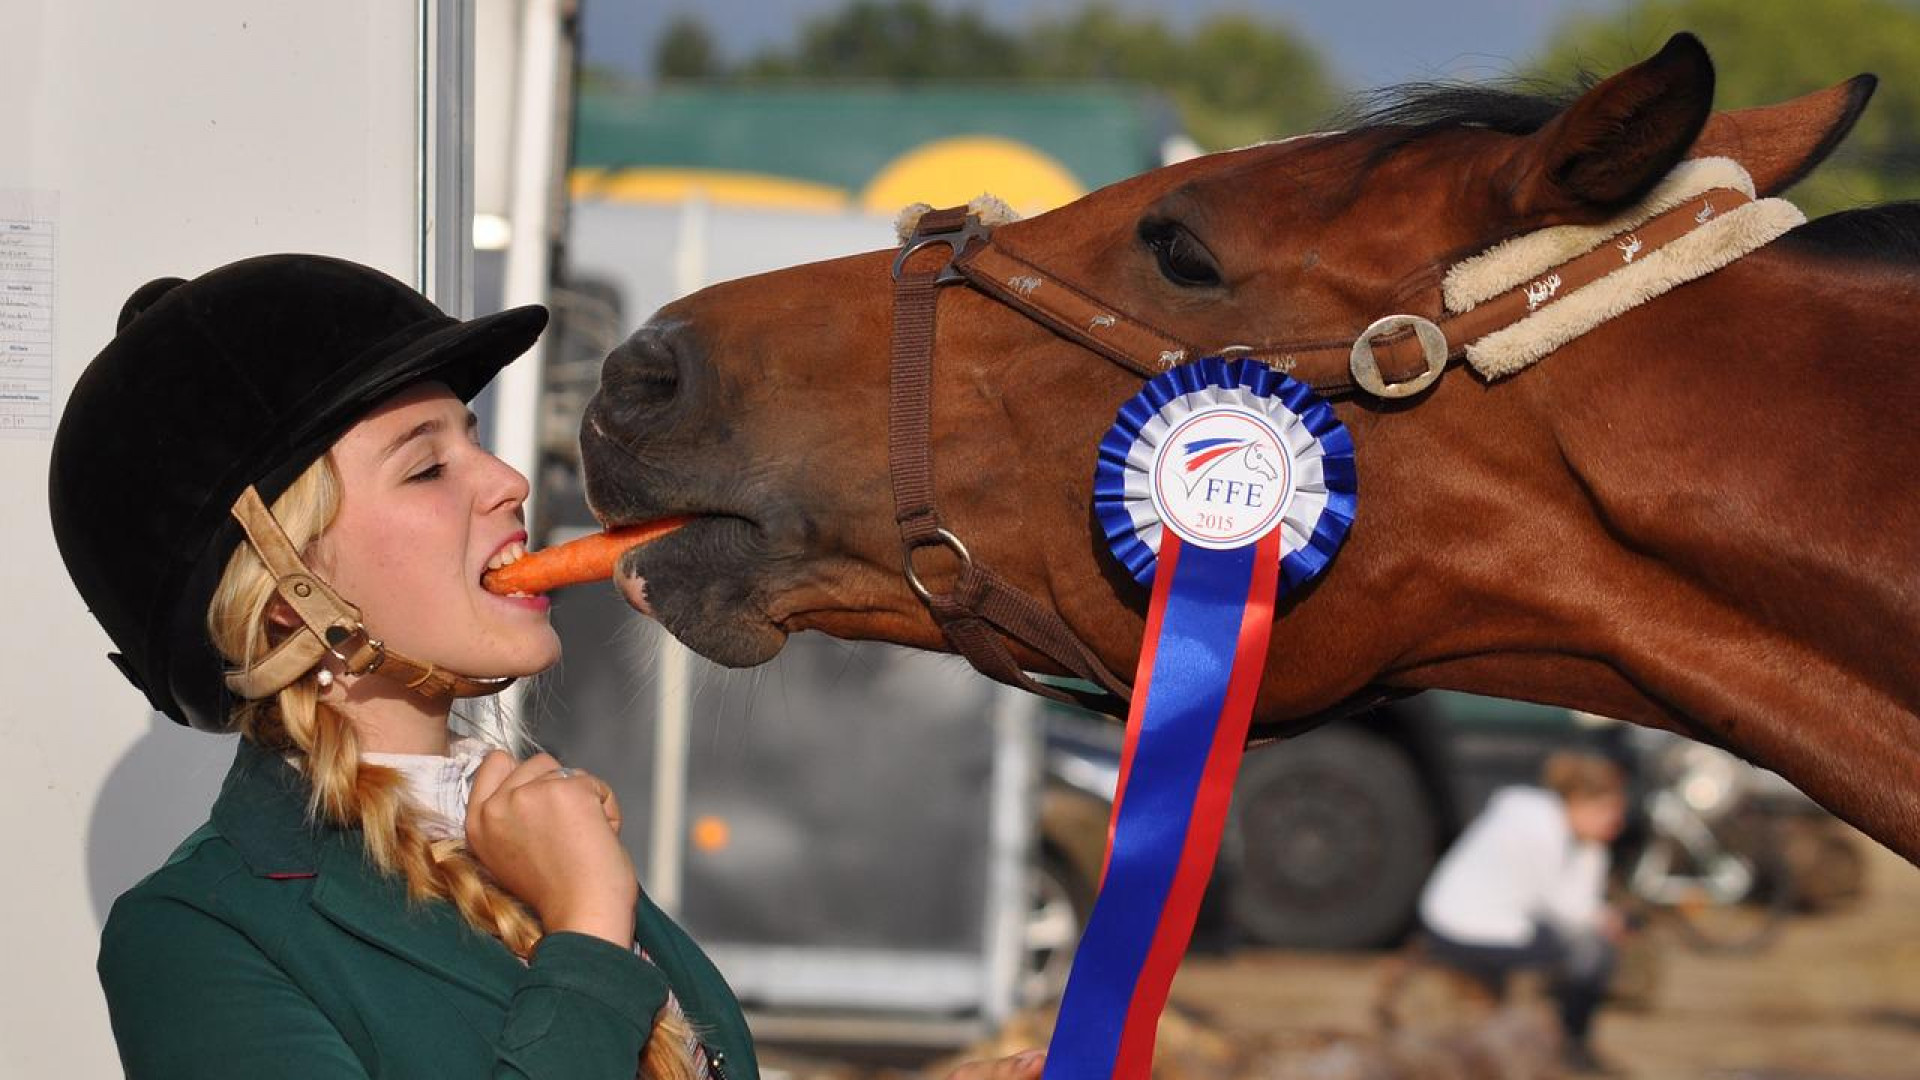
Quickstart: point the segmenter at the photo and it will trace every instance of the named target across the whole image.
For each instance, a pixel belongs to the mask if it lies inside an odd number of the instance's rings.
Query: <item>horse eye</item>
[[[1161,274],[1175,285],[1192,288],[1217,286],[1222,283],[1219,271],[1203,245],[1184,227],[1171,221],[1150,219],[1141,223],[1138,231],[1139,239],[1154,254]]]

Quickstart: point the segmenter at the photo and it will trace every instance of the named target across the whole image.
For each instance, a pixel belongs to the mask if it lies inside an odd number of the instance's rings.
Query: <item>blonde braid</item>
[[[495,883],[459,839],[432,840],[424,827],[425,813],[407,794],[403,777],[395,770],[361,762],[356,731],[343,713],[321,702],[315,682],[302,678],[268,699],[240,703],[234,714],[238,731],[257,745],[285,751],[309,781],[309,818],[361,831],[368,859],[380,872],[401,878],[414,901],[442,900],[450,903],[469,926],[496,939],[525,961],[545,933],[534,913]],[[275,583],[253,551],[243,543],[231,557],[209,610],[208,625],[215,644],[230,661],[241,665],[268,649],[274,628],[266,615]],[[305,548],[331,520],[339,505],[339,481],[325,457],[301,475],[272,508],[297,548]],[[655,1018],[636,1073],[645,1080],[698,1080],[690,1050],[694,1035],[685,1020],[664,1007]]]

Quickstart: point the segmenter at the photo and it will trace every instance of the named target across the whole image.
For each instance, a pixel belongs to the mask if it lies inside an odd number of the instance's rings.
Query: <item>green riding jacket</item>
[[[642,1047],[671,987],[725,1080],[757,1080],[757,1068],[749,1033],[732,991],[695,944],[643,896],[635,938],[653,962],[596,937],[567,933],[548,935],[525,965],[497,940],[469,929],[448,903],[408,901],[403,884],[370,868],[358,833],[308,823],[304,780],[286,762],[243,741],[207,824],[189,838],[160,869],[117,900],[105,928],[98,966],[123,1064],[129,1077],[260,1078],[583,1078],[633,1080]]]

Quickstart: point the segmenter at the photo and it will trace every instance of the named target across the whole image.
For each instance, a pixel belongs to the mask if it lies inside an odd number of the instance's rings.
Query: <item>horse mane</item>
[[[1826,257],[1909,263],[1920,263],[1920,201],[1901,201],[1840,211],[1813,220],[1783,236],[1779,242],[1807,254]]]
[[[1371,145],[1364,168],[1370,169],[1407,146],[1435,133],[1466,127],[1482,128],[1516,136],[1536,133],[1595,83],[1596,77],[1582,71],[1569,83],[1553,83],[1535,79],[1514,79],[1491,83],[1415,82],[1383,88],[1358,97],[1328,128],[1350,132],[1377,131],[1382,136]]]

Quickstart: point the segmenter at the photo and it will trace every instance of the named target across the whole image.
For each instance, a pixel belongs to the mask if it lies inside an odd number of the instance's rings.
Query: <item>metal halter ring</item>
[[[1377,319],[1355,341],[1350,352],[1350,369],[1356,385],[1380,398],[1397,399],[1414,396],[1430,386],[1440,377],[1446,366],[1449,352],[1444,333],[1431,320],[1411,314],[1394,314]],[[1421,345],[1427,366],[1427,371],[1406,381],[1389,384],[1384,380],[1373,352],[1373,339],[1382,335],[1411,327]]]
[[[950,248],[948,258],[936,276],[935,284],[944,284],[963,280],[963,276],[954,264],[973,239],[989,239],[992,230],[983,225],[977,215],[969,213],[960,225],[948,231],[933,233],[923,232],[916,226],[915,232],[903,243],[892,264],[892,278],[898,280],[904,271],[907,261],[919,250],[933,244],[943,244]]]
[[[923,602],[932,604],[933,594],[920,580],[914,567],[913,554],[918,548],[930,546],[937,543],[950,549],[960,561],[962,573],[972,562],[971,554],[959,538],[944,528],[936,528],[932,540],[916,544],[904,545],[903,556],[905,576],[910,588]]]

